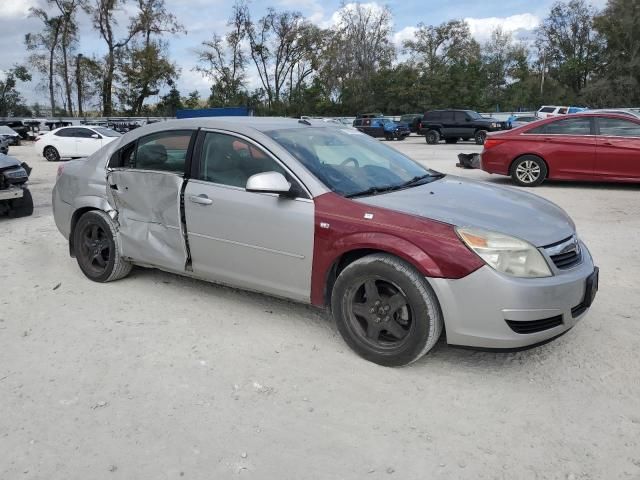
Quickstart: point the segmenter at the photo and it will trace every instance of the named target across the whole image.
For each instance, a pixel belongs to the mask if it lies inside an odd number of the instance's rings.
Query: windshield
[[[474,111],[466,111],[466,113],[470,118],[475,119],[482,119],[483,117],[478,113]]]
[[[344,196],[354,196],[360,194],[375,194],[381,191],[417,185],[423,180],[428,181],[428,177],[437,178],[438,174],[420,165],[392,148],[388,147],[356,130],[352,131],[322,128],[298,128],[264,132],[303,164],[312,174],[333,191]]]
[[[121,136],[121,134],[111,129],[103,127],[92,127],[94,131],[95,131],[100,134],[107,137],[117,137]]]

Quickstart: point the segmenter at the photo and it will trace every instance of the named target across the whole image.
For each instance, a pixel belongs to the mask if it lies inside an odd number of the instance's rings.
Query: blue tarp
[[[248,116],[252,114],[252,111],[247,107],[225,107],[221,108],[193,109],[188,109],[178,110],[176,113],[176,118],[180,119],[189,118],[210,117],[227,116]]]

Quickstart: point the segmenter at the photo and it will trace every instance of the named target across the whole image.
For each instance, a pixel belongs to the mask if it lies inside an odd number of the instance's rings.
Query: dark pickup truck
[[[453,144],[461,139],[466,141],[473,138],[476,144],[483,145],[488,132],[490,132],[507,129],[506,122],[501,122],[495,119],[483,117],[475,111],[467,110],[434,110],[425,113],[419,128],[419,134],[424,135],[428,144],[437,144],[442,138],[447,143]]]

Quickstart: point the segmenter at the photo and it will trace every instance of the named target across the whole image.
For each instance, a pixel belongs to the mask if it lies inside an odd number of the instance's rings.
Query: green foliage
[[[31,116],[31,112],[24,104],[24,100],[17,88],[18,82],[27,82],[31,80],[31,75],[25,66],[16,65],[5,74],[4,79],[0,79],[0,117],[4,117],[9,115],[20,116]]]

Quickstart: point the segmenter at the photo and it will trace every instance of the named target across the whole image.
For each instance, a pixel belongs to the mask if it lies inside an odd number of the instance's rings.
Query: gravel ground
[[[640,478],[640,286],[640,186],[548,183],[534,191],[562,206],[571,215],[601,270],[600,292],[589,315],[564,337],[542,347],[519,353],[488,353],[450,348],[442,340],[430,354],[408,368],[390,369],[363,361],[345,346],[328,315],[312,308],[152,270],[136,269],[129,278],[110,284],[95,284],[83,277],[52,220],[50,193],[57,166],[35,156],[31,146],[13,147],[10,153],[34,166],[31,185],[37,208],[31,218],[0,221],[0,479],[213,479],[239,476],[264,479],[458,478],[481,479],[595,479]],[[479,151],[473,144],[427,146],[420,136],[392,145],[437,170],[503,184],[506,179],[454,168],[457,153]]]

